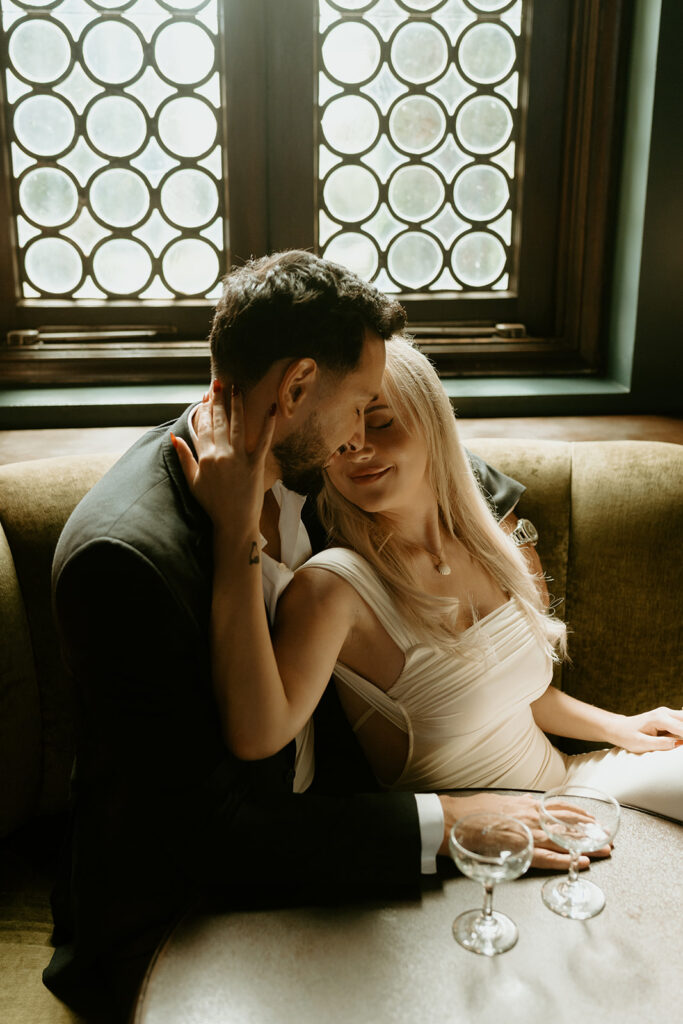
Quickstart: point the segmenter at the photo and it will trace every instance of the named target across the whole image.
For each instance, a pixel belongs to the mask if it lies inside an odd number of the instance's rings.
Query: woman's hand
[[[634,753],[672,749],[683,744],[683,710],[677,710],[666,707],[662,707],[634,716],[617,716],[610,730],[610,740],[617,746]]]
[[[237,542],[253,535],[258,528],[264,497],[265,461],[272,442],[275,419],[275,406],[271,408],[265,420],[254,450],[248,453],[245,446],[244,412],[243,397],[233,389],[229,418],[225,407],[222,386],[216,381],[197,410],[194,424],[197,437],[197,459],[185,441],[172,435],[172,439],[184,474],[191,492],[213,521],[215,529],[227,534]]]
[[[568,870],[570,861],[569,854],[550,840],[542,828],[540,822],[540,802],[533,794],[505,795],[492,792],[483,792],[468,796],[460,797],[444,795],[439,796],[444,812],[445,834],[439,853],[448,855],[448,838],[450,830],[457,819],[467,814],[482,813],[495,813],[509,815],[527,825],[532,834],[534,842],[534,852],[531,866],[539,869]],[[579,868],[589,868],[590,858],[603,858],[611,855],[611,845],[579,858]],[[553,804],[553,815],[562,817],[563,809],[561,804]],[[577,812],[576,807],[567,805],[566,812],[575,821]],[[592,817],[586,813],[586,820]]]

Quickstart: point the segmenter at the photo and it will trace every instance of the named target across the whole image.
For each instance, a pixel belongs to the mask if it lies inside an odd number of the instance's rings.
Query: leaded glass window
[[[224,173],[224,136],[221,113],[221,67],[217,0],[2,0],[2,24],[6,49],[5,89],[19,288],[24,300],[141,300],[212,299],[226,263]]]
[[[317,149],[318,248],[323,255],[349,266],[387,292],[412,293],[514,293],[518,266],[521,148],[528,28],[529,0],[318,0]]]
[[[435,357],[442,373],[471,374],[590,372],[601,365],[620,167],[621,128],[633,24],[627,0],[605,5],[598,0],[230,0],[0,0],[0,169],[0,378],[13,384],[205,380],[207,335],[221,275],[229,264],[284,247],[307,247],[350,266],[388,292],[399,294],[414,333]]]

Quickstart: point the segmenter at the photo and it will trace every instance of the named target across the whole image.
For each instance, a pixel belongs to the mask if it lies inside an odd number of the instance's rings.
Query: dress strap
[[[410,726],[406,713],[402,704],[390,697],[388,693],[380,689],[341,662],[337,662],[333,675],[364,700],[369,705],[367,709],[353,725],[353,731],[357,732],[372,714],[377,712],[403,732],[410,733]]]
[[[404,653],[418,641],[398,616],[394,600],[385,588],[376,572],[360,554],[347,548],[331,548],[314,555],[301,568],[313,567],[324,568],[346,580],[357,592],[372,610],[380,623],[392,640]]]

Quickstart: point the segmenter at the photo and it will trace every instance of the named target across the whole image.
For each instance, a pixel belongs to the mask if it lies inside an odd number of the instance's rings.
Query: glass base
[[[605,905],[605,896],[601,889],[592,882],[582,879],[571,882],[566,878],[558,879],[554,878],[547,880],[542,889],[542,897],[545,904],[554,912],[561,916],[576,920],[584,920],[594,917],[602,911]]]
[[[518,929],[512,920],[505,915],[494,911],[489,918],[485,918],[481,910],[471,910],[458,916],[453,923],[453,936],[459,944],[470,951],[487,956],[494,956],[508,950],[516,944],[518,937]]]

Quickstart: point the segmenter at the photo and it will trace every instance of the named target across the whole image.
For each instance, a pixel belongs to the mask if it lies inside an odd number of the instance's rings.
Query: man
[[[65,875],[53,895],[56,951],[44,977],[49,988],[79,1011],[124,1020],[150,955],[176,917],[199,899],[227,906],[277,900],[306,900],[416,885],[423,870],[432,871],[455,811],[448,797],[362,791],[369,774],[330,694],[317,731],[319,762],[315,788],[312,729],[267,762],[240,762],[224,747],[210,680],[209,624],[212,569],[211,523],[189,493],[170,434],[192,449],[194,408],[178,419],[146,434],[87,495],[67,524],[56,551],[53,574],[54,602],[66,660],[78,686],[79,722],[71,844]],[[281,478],[265,495],[261,520],[264,597],[271,613],[293,570],[310,555],[315,525],[309,517],[310,536],[300,519],[303,499],[293,492],[307,488],[336,448],[363,444],[363,411],[379,391],[384,364],[384,341],[404,326],[403,309],[351,273],[307,253],[292,251],[254,261],[227,276],[211,334],[212,370],[216,387],[238,386],[244,395],[246,435],[275,402],[279,411],[271,452]],[[503,516],[514,507],[522,488],[475,459],[479,477]]]

